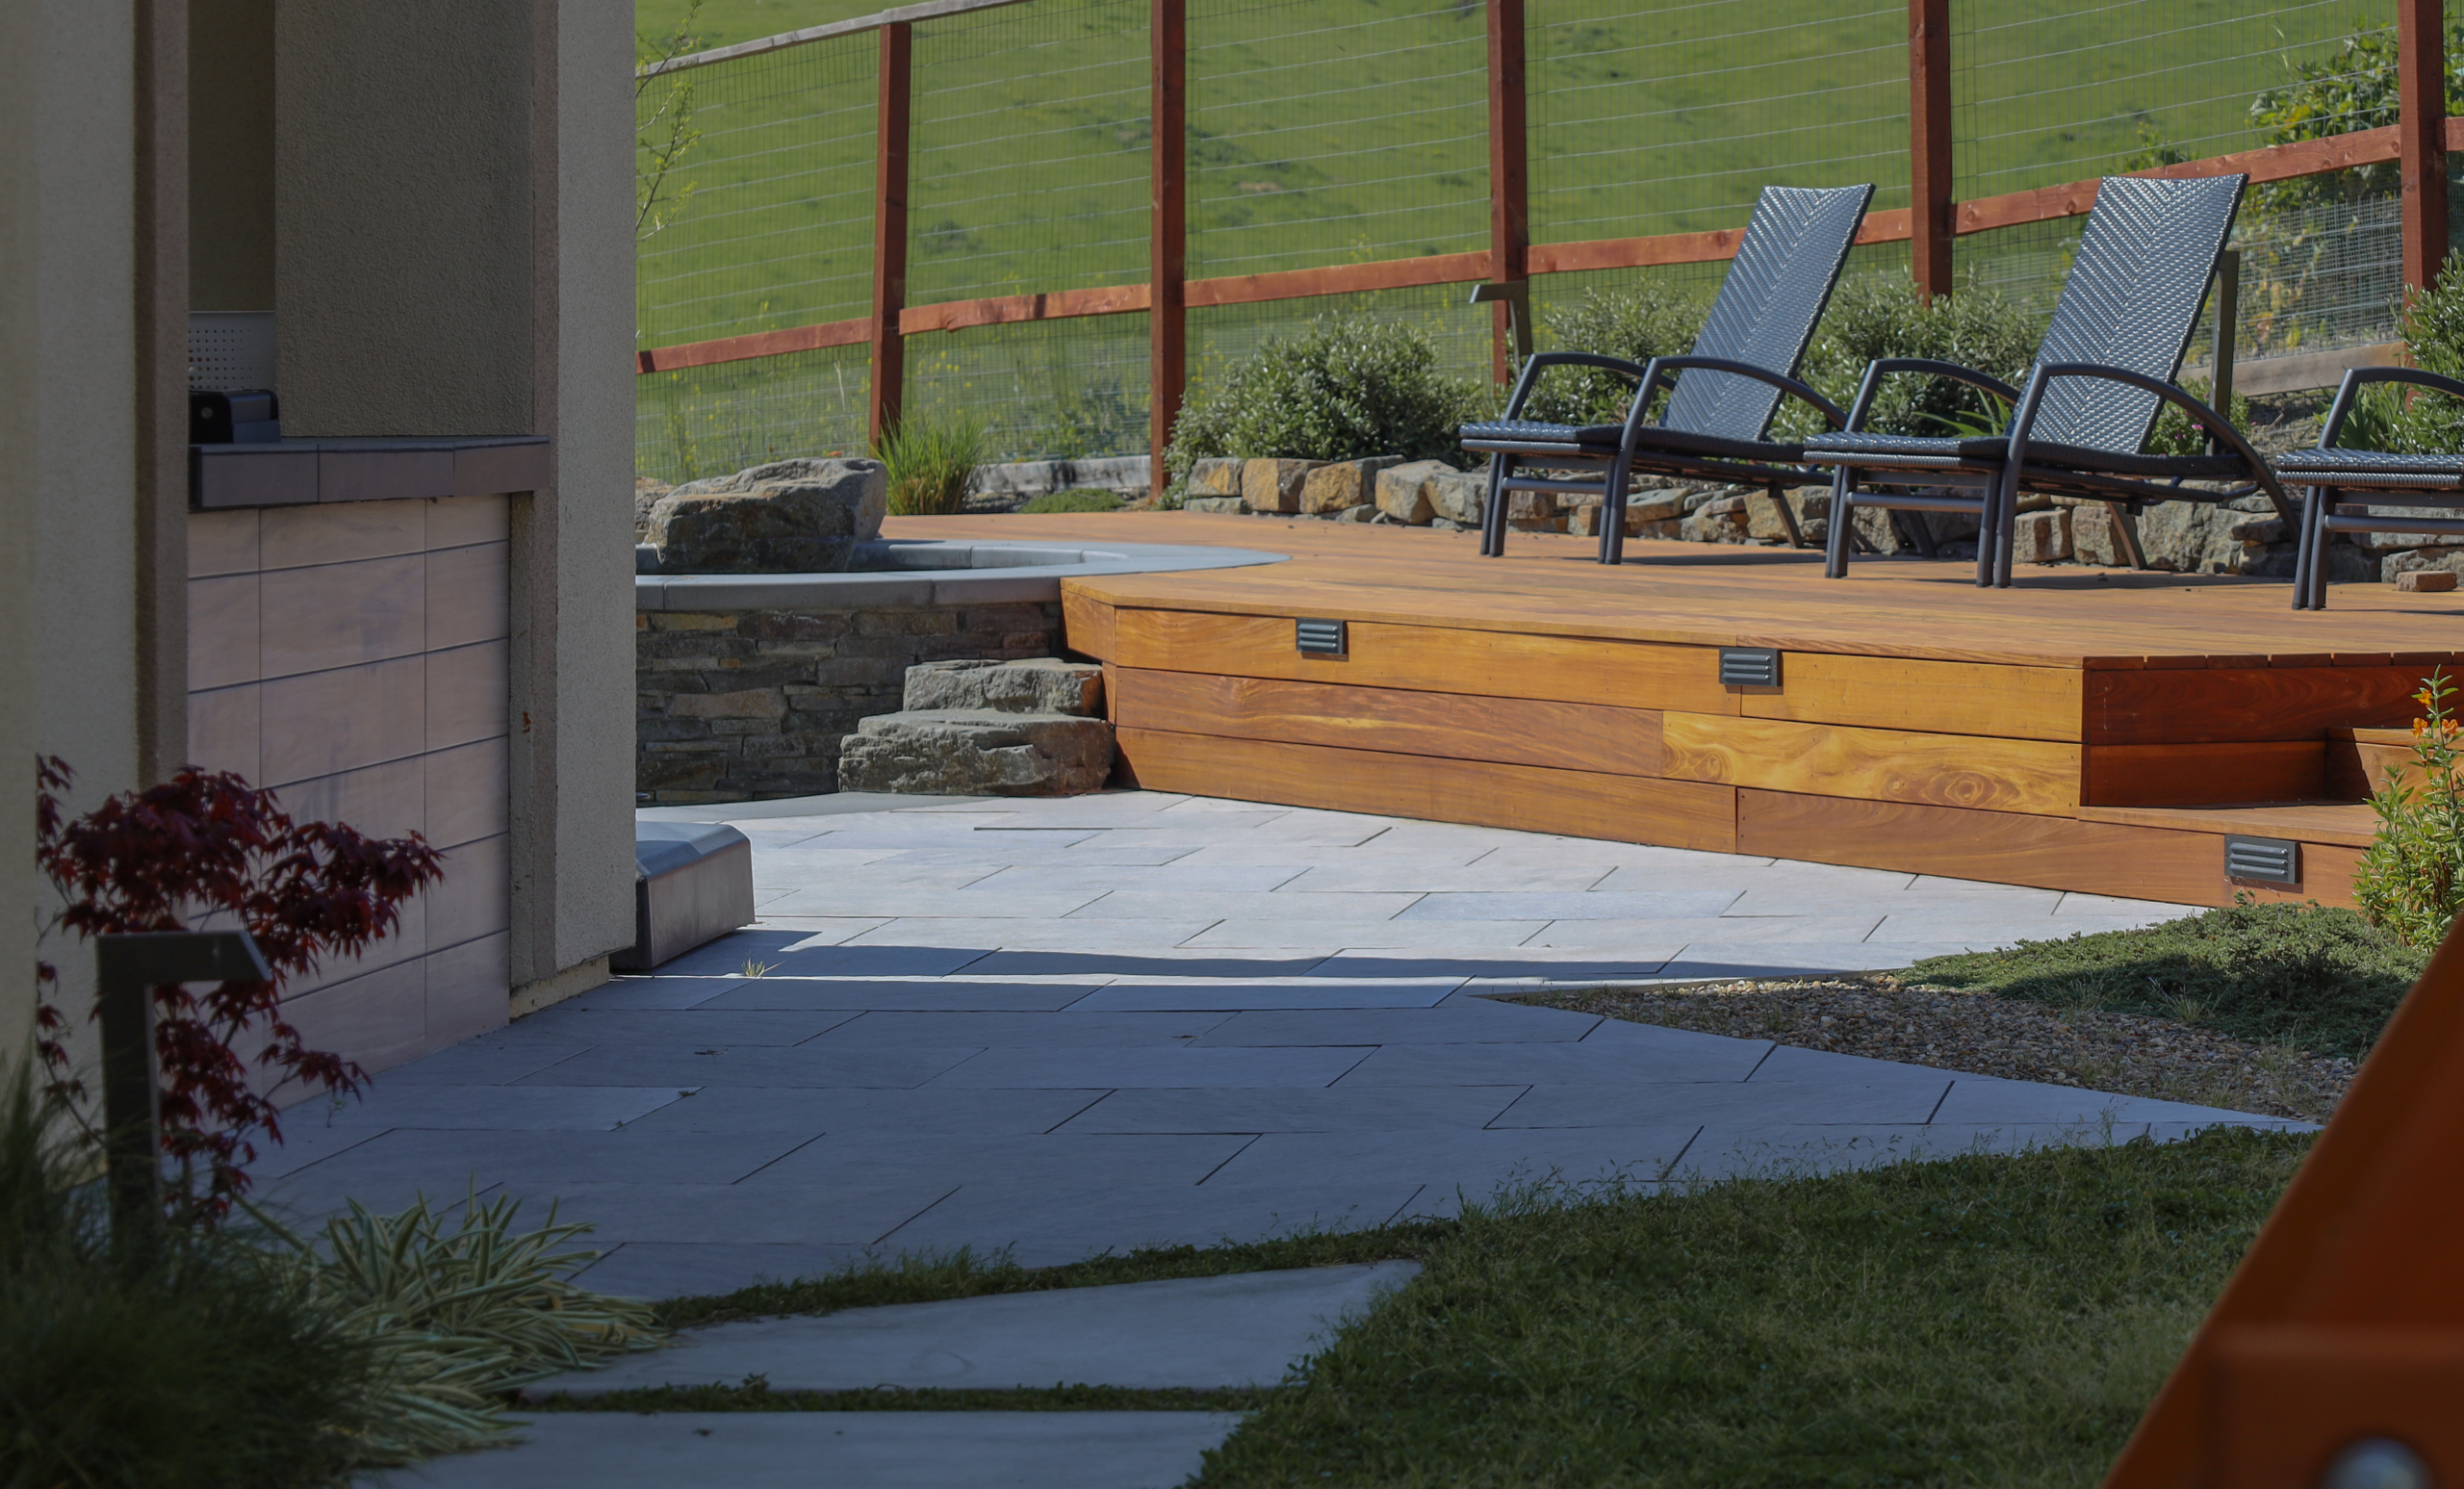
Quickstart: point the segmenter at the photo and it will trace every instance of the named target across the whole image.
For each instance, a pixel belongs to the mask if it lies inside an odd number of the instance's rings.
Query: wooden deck
[[[2464,671],[2464,595],[2402,595],[2384,585],[2336,586],[2325,613],[2291,611],[2288,583],[2058,567],[2025,571],[2014,590],[1977,590],[1964,564],[1869,560],[1829,582],[1814,553],[1636,540],[1620,569],[1591,563],[1591,540],[1516,533],[1506,559],[1479,559],[1475,534],[1192,513],[892,520],[889,535],[1217,543],[1290,553],[1291,562],[1249,568],[1069,580],[1063,591],[1069,646],[1105,662],[1125,771],[1153,788],[2200,904],[2227,903],[2235,892],[2342,903],[2373,819],[2356,801],[2371,739],[2349,732],[2409,723],[2418,680],[2434,666]],[[2222,867],[2226,834],[2298,840],[2304,868],[2298,888],[2228,881]],[[1778,688],[1722,686],[1716,650],[1725,645],[1780,650]],[[1296,618],[1348,621],[1348,654],[1335,658],[1296,650]]]

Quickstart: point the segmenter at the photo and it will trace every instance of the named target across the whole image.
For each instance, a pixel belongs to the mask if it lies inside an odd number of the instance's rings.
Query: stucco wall
[[[21,461],[38,461],[37,284],[25,270],[38,252],[35,209],[38,195],[30,154],[21,150],[0,165],[0,446]],[[33,1005],[34,917],[33,801],[21,775],[17,791],[0,790],[0,1060],[13,1069],[30,1035]],[[34,753],[32,544],[0,543],[0,757],[23,762]],[[0,5],[0,139],[32,140],[44,103],[43,78],[36,64],[42,27],[38,7]],[[22,479],[0,482],[0,528],[20,534],[34,530],[35,483]]]
[[[433,0],[418,6],[285,6],[275,12],[278,330],[286,434],[316,436],[548,434],[555,443],[552,482],[510,503],[510,968],[515,987],[573,992],[604,976],[603,955],[631,941],[630,732],[631,12],[612,0]]]

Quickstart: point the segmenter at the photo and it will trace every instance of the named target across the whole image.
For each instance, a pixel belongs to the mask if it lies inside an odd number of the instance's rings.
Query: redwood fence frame
[[[876,440],[901,417],[905,337],[978,326],[1138,312],[1150,315],[1150,453],[1159,472],[1187,378],[1187,309],[1450,284],[1522,284],[1534,274],[1719,262],[1733,258],[1742,229],[1539,244],[1528,243],[1524,0],[1486,0],[1491,246],[1481,251],[1194,280],[1186,279],[1186,0],[1150,0],[1151,272],[1146,283],[906,305],[912,28],[915,21],[1027,2],[1023,0],[931,0],[871,15],[680,58],[644,71],[650,75],[872,30],[881,33],[871,317],[643,349],[636,352],[636,373],[662,372],[863,343],[870,346],[868,432]],[[2398,0],[2399,124],[2197,160],[2132,173],[2176,180],[2246,171],[2255,183],[2281,180],[2396,161],[2401,193],[2402,284],[2410,291],[2427,286],[2448,254],[2447,152],[2464,149],[2464,120],[2445,115],[2444,0]],[[1858,244],[1908,242],[1917,289],[1929,297],[1952,285],[1952,246],[1956,237],[2083,215],[2092,208],[2099,182],[2089,180],[1963,201],[1954,201],[1949,0],[1908,0],[1911,207],[1867,215]],[[1511,367],[1510,298],[1492,304],[1493,376],[1504,382]]]

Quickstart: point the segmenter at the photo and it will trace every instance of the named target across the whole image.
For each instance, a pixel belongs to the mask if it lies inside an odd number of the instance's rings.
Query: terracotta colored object
[[[2464,1234],[2464,936],[2451,934],[2402,1006],[2106,1480],[2106,1489],[2250,1489],[2318,1485],[2335,1455],[2363,1438],[2395,1438],[2422,1457],[2437,1484],[2464,1483],[2464,1271],[2454,1264]]]

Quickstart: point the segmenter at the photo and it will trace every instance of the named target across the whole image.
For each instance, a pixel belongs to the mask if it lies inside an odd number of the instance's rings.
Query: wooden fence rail
[[[1185,310],[1447,284],[1523,281],[1529,275],[1726,261],[1734,256],[1741,229],[1551,244],[1529,243],[1523,0],[1487,0],[1490,248],[1480,251],[1207,279],[1186,280],[1186,0],[1150,0],[1151,187],[1149,279],[1145,283],[905,305],[911,26],[918,21],[1023,0],[935,0],[869,16],[677,59],[653,71],[696,66],[873,29],[881,31],[880,126],[877,133],[873,316],[868,318],[639,349],[636,372],[651,374],[868,342],[871,347],[869,427],[875,439],[899,417],[905,336],[982,326],[1130,313],[1150,315],[1151,452],[1159,465],[1186,382]],[[2464,120],[2445,116],[2444,0],[2398,0],[2400,123],[2323,139],[2250,149],[2136,172],[2150,177],[2184,178],[2244,172],[2264,183],[2396,161],[2402,184],[2403,285],[2412,290],[2428,284],[2447,254],[2446,153],[2464,147]],[[1909,0],[1911,207],[1868,214],[1859,244],[1909,242],[1915,284],[1927,295],[1948,289],[1956,237],[2087,214],[2099,186],[2094,179],[1963,201],[1953,201],[1948,0]],[[1511,368],[1508,301],[1493,305],[1493,374],[1502,382]]]

